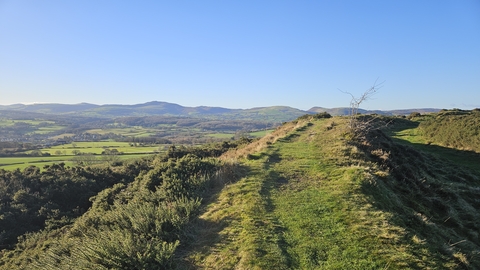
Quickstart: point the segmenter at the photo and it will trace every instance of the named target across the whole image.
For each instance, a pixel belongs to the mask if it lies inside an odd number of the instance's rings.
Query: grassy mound
[[[436,114],[424,116],[424,121],[421,122],[419,127],[423,135],[428,139],[429,143],[432,143],[452,148],[468,150],[480,152],[480,110],[476,109],[471,111],[460,110],[444,110]]]

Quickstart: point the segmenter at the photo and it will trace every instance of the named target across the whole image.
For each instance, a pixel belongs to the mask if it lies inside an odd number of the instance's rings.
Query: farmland
[[[111,154],[113,152],[119,160],[133,159],[158,153],[168,149],[168,145],[149,145],[143,146],[125,142],[102,141],[96,142],[72,142],[72,143],[34,150],[27,151],[23,154],[33,156],[9,157],[0,157],[0,169],[10,170],[17,169],[23,169],[29,166],[34,166],[41,167],[55,163],[64,163],[68,166],[78,165],[82,161],[82,157],[88,157],[96,159],[96,163],[100,163],[105,159],[106,153]],[[38,157],[32,155],[33,152],[37,152]]]
[[[202,118],[159,116],[107,118],[95,118],[40,114],[31,115],[20,112],[12,112],[4,113],[0,110],[0,169],[12,170],[25,168],[32,165],[40,167],[54,163],[62,162],[69,166],[88,163],[100,163],[102,159],[106,159],[105,155],[116,155],[115,159],[120,160],[155,154],[166,150],[170,145],[199,145],[207,143],[236,139],[243,137],[261,137],[273,130],[264,128],[276,125],[276,124],[264,122],[232,120],[232,121]]]

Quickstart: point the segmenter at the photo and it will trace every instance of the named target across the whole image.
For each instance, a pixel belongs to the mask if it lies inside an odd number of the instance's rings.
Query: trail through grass
[[[396,224],[394,214],[376,207],[372,197],[364,192],[365,182],[374,182],[375,174],[380,169],[360,158],[361,154],[355,147],[347,145],[341,138],[342,131],[341,127],[331,129],[333,119],[298,123],[297,127],[274,143],[266,144],[261,152],[252,152],[239,162],[244,169],[243,178],[227,186],[207,208],[199,221],[210,228],[199,226],[196,237],[201,240],[203,246],[188,255],[189,264],[199,268],[216,269],[393,269],[418,268],[422,269],[437,268],[440,262],[423,240],[409,236],[406,228]]]

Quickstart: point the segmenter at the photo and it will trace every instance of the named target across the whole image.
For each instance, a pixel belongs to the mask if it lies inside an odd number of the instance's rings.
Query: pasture
[[[0,169],[9,170],[13,170],[18,169],[22,170],[30,166],[36,166],[42,168],[46,165],[51,165],[55,163],[65,163],[66,166],[75,166],[79,164],[73,159],[79,156],[69,155],[64,155],[62,156],[53,156],[31,157],[0,157]],[[150,155],[155,153],[149,153],[151,154],[146,153],[142,154],[129,154],[117,155],[118,159],[123,161],[124,160],[136,159]],[[103,155],[94,155],[95,159],[98,163],[102,163],[107,162],[102,159]]]
[[[133,144],[125,142],[103,141],[97,142],[75,142],[68,144],[54,146],[33,151],[39,151],[43,154],[47,153],[51,155],[47,156],[15,157],[0,157],[0,169],[11,170],[17,169],[22,169],[33,165],[41,168],[46,165],[63,162],[68,166],[76,166],[75,157],[80,157],[85,154],[93,155],[98,162],[101,162],[103,157],[102,152],[115,149],[121,154],[117,155],[119,160],[132,159],[154,154],[167,150],[169,145],[152,145],[142,146],[137,144]],[[32,151],[27,151],[26,154],[30,154]]]
[[[43,153],[49,153],[52,155],[73,155],[77,152],[95,154],[100,154],[107,149],[111,150],[116,149],[120,152],[125,154],[144,153],[153,153],[158,152],[164,149],[166,145],[150,145],[142,146],[138,144],[134,144],[126,142],[104,141],[99,141],[97,142],[75,142],[68,144],[53,146],[48,148],[40,149]]]

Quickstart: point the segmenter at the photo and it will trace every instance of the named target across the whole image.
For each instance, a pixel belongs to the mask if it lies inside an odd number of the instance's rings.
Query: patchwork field
[[[154,154],[165,151],[168,147],[168,145],[152,145],[142,146],[138,144],[135,144],[124,142],[102,141],[100,142],[77,142],[45,148],[33,151],[40,151],[43,155],[42,156],[22,157],[0,157],[0,169],[11,170],[17,169],[22,169],[33,165],[41,168],[43,166],[62,162],[69,166],[76,165],[82,155],[94,155],[95,158],[99,163],[102,159],[102,153],[112,151],[118,152],[117,157],[119,160],[132,159]],[[31,154],[31,151],[27,151],[26,154]]]

